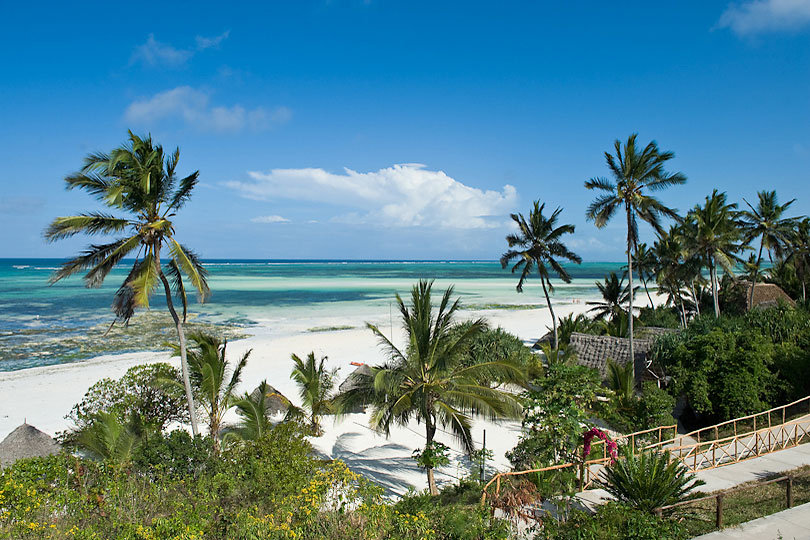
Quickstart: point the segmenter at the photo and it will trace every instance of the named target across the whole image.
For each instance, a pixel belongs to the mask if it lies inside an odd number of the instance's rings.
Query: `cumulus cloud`
[[[280,107],[270,110],[260,107],[248,109],[238,104],[230,106],[211,106],[210,97],[207,93],[188,86],[180,86],[131,103],[126,110],[125,119],[129,122],[140,124],[153,124],[165,119],[178,119],[191,126],[202,131],[225,132],[237,132],[246,129],[257,131],[268,129],[287,122],[291,117],[291,111],[285,107]]]
[[[373,172],[360,173],[346,168],[342,174],[334,174],[318,168],[290,169],[274,169],[269,172],[248,172],[249,181],[229,181],[226,185],[248,198],[259,200],[268,200],[277,198],[318,202],[345,207],[354,210],[335,217],[333,221],[345,223],[368,223],[392,227],[434,227],[454,229],[482,229],[502,226],[517,202],[517,193],[513,186],[505,185],[501,191],[482,190],[465,185],[441,171],[432,171],[419,164],[399,164]]]
[[[183,49],[177,48],[167,43],[162,43],[155,39],[154,34],[149,34],[145,43],[135,48],[130,60],[131,65],[139,61],[150,66],[160,66],[177,67],[186,63],[195,53],[217,47],[229,36],[229,30],[218,36],[211,37],[195,36],[196,47]]]
[[[723,13],[717,25],[722,28],[729,28],[740,36],[751,35],[767,32],[786,30],[796,30],[810,24],[810,0],[750,0],[745,2],[730,4]]]
[[[258,223],[270,224],[277,223],[286,223],[290,222],[290,220],[279,215],[269,215],[267,216],[259,216],[251,219],[251,222]]]

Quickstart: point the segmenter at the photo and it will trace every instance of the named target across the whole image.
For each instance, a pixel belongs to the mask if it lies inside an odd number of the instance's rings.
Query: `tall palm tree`
[[[629,286],[625,284],[623,275],[621,279],[615,272],[611,272],[605,276],[604,281],[595,283],[602,296],[602,301],[589,301],[586,305],[594,305],[588,312],[594,312],[594,320],[602,320],[608,318],[613,320],[625,313],[624,305],[628,303],[630,295]]]
[[[78,256],[66,262],[49,280],[53,283],[79,272],[90,269],[84,277],[86,287],[99,287],[112,269],[128,255],[135,254],[135,261],[126,279],[115,294],[113,308],[117,320],[128,322],[137,307],[149,307],[149,299],[162,282],[169,311],[175,324],[179,342],[183,381],[187,398],[193,433],[198,433],[194,401],[189,379],[183,323],[174,308],[172,289],[166,274],[170,275],[186,311],[183,277],[187,278],[203,300],[210,294],[206,271],[195,254],[176,240],[172,219],[188,200],[198,181],[199,171],[182,178],[177,178],[176,171],[179,158],[179,148],[167,156],[161,146],[154,144],[149,136],[142,138],[130,132],[128,143],[108,153],[96,153],[88,155],[81,171],[65,178],[67,189],[84,189],[109,208],[129,213],[130,217],[118,217],[102,212],[88,212],[72,216],[56,218],[43,233],[48,241],[56,241],[79,234],[96,235],[125,234],[120,238],[109,243],[93,244]],[[169,263],[164,270],[161,257],[163,246],[168,249]]]
[[[654,250],[648,247],[646,243],[638,244],[634,259],[634,264],[648,299],[651,307],[655,307],[649,291],[647,283],[655,277],[655,271],[658,265],[658,261]]]
[[[741,241],[742,233],[737,221],[736,203],[727,203],[726,194],[718,192],[715,188],[710,196],[706,196],[704,206],[696,205],[687,216],[687,221],[692,237],[690,241],[690,250],[701,258],[703,264],[709,268],[715,317],[719,317],[720,312],[718,289],[717,265],[721,266],[726,272],[733,276],[733,267],[735,262],[739,261],[738,255],[745,247]]]
[[[518,225],[519,233],[507,235],[506,239],[510,249],[501,256],[500,261],[504,269],[512,260],[519,259],[512,269],[512,274],[521,268],[521,275],[516,288],[518,292],[523,292],[523,283],[536,267],[552,319],[554,339],[554,347],[558,347],[558,326],[549,295],[554,290],[550,280],[548,265],[564,283],[571,283],[571,277],[560,263],[560,258],[580,264],[582,260],[579,256],[569,250],[562,241],[563,235],[575,233],[575,226],[571,224],[557,225],[562,209],[558,207],[548,218],[543,213],[545,205],[535,201],[528,220],[521,214],[511,214],[512,220]]]
[[[461,353],[486,325],[480,318],[468,325],[463,333],[454,338],[452,330],[454,317],[460,307],[459,299],[451,302],[453,287],[445,291],[436,311],[431,300],[432,281],[421,280],[412,288],[410,307],[397,294],[396,298],[407,339],[406,349],[397,348],[375,325],[367,324],[389,356],[389,360],[366,376],[358,375],[356,386],[335,398],[338,411],[350,411],[359,404],[369,404],[371,408],[370,427],[387,435],[394,424],[406,425],[413,419],[425,426],[426,450],[433,447],[437,429],[441,426],[450,428],[468,453],[475,451],[471,431],[472,416],[479,415],[491,418],[519,418],[522,409],[517,396],[492,386],[512,382],[521,385],[525,380],[525,370],[510,360],[482,362],[469,366],[463,366]],[[425,467],[431,494],[437,494],[433,468],[430,464]]]
[[[667,295],[667,304],[676,307],[680,314],[682,327],[686,327],[686,313],[684,289],[688,289],[687,283],[690,277],[685,270],[684,256],[685,252],[677,226],[672,226],[669,231],[660,236],[653,246],[653,250],[657,261],[657,266],[654,273],[659,290]]]
[[[614,142],[615,155],[605,152],[606,163],[614,180],[598,177],[585,181],[585,188],[605,192],[594,200],[589,206],[586,216],[599,228],[603,228],[621,207],[625,208],[627,235],[626,241],[630,295],[629,300],[629,313],[633,313],[633,257],[638,245],[638,222],[639,218],[652,226],[658,234],[664,232],[660,222],[662,217],[679,219],[676,211],[668,207],[648,193],[661,191],[669,187],[686,183],[686,176],[681,173],[669,173],[664,170],[664,164],[674,157],[674,153],[660,151],[655,141],[650,142],[641,152],[636,146],[637,134],[631,134],[623,148],[619,139]],[[629,339],[630,357],[634,359],[633,317],[629,316]],[[635,366],[636,381],[642,381],[642,366]]]
[[[189,334],[189,338],[195,345],[187,351],[191,380],[201,405],[208,419],[208,429],[216,451],[219,447],[219,437],[225,413],[231,408],[236,397],[236,387],[240,381],[242,373],[252,351],[246,351],[233,368],[230,366],[226,356],[227,341],[212,335],[199,332]],[[171,345],[175,355],[179,355],[181,348],[177,345]]]
[[[808,274],[810,271],[810,218],[805,217],[797,223],[795,228],[790,237],[790,252],[786,258],[786,262],[792,264],[801,283],[802,287],[802,299],[806,301],[806,285]]]
[[[773,256],[781,257],[788,244],[796,222],[795,218],[783,218],[783,214],[791,206],[795,199],[780,205],[775,191],[761,191],[757,193],[758,199],[756,207],[752,206],[747,200],[743,199],[749,210],[740,211],[740,219],[744,233],[743,241],[748,245],[759,238],[760,242],[759,250],[752,272],[752,284],[749,294],[749,305],[753,305],[753,300],[755,284],[759,275],[763,249],[767,251],[770,261],[773,262]]]
[[[309,424],[309,428],[313,436],[320,436],[322,432],[320,418],[332,410],[330,395],[335,384],[336,370],[326,370],[325,365],[327,357],[322,357],[318,362],[314,352],[310,352],[304,361],[294,353],[291,357],[295,365],[290,376],[297,384],[299,388],[299,395],[302,401],[302,407],[296,407],[290,403],[287,414],[288,419],[298,418],[303,419]]]

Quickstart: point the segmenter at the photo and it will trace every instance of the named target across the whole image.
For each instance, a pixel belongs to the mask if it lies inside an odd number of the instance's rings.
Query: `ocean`
[[[513,275],[496,261],[369,261],[211,260],[206,262],[212,294],[206,303],[200,304],[190,296],[189,311],[196,321],[240,328],[247,334],[258,332],[281,335],[292,332],[312,331],[341,325],[341,321],[386,321],[390,320],[395,293],[405,296],[418,279],[436,279],[436,289],[453,285],[465,308],[471,310],[532,308],[545,309],[545,301],[537,279],[530,280],[521,295],[516,292],[517,275]],[[114,293],[129,272],[126,263],[114,270],[99,289],[87,289],[79,275],[50,286],[47,279],[63,260],[57,259],[0,259],[0,372],[79,361],[99,354],[97,349],[87,344],[103,339],[103,332],[113,320],[110,306]],[[574,279],[570,285],[555,279],[554,303],[580,302],[599,295],[595,283],[611,271],[621,272],[622,263],[584,263],[566,267]],[[115,344],[115,352],[162,348],[160,343],[123,342]],[[151,312],[166,312],[162,290],[153,297]]]

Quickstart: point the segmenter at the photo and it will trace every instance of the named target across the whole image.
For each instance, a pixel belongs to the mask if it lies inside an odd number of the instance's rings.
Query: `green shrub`
[[[207,468],[211,467],[213,443],[210,438],[199,436],[192,438],[190,434],[184,430],[175,430],[166,435],[156,434],[148,438],[136,448],[132,458],[133,465],[136,469],[156,475],[162,475],[178,479],[193,477],[197,477]]]
[[[558,522],[551,519],[546,520],[542,529],[536,538],[554,540],[678,540],[690,537],[678,523],[667,519],[663,519],[616,502],[608,502],[600,507],[595,516],[585,512],[574,512],[565,522]]]
[[[630,447],[624,446],[619,459],[605,469],[604,480],[599,480],[598,484],[618,501],[641,511],[650,512],[657,508],[678,502],[688,496],[693,490],[705,482],[695,478],[679,460],[670,461],[669,452],[645,451],[634,455]]]

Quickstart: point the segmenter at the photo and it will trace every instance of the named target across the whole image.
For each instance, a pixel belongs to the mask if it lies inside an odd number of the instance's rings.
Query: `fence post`
[[[723,494],[721,493],[716,496],[716,528],[720,529],[722,528],[723,514]]]
[[[580,492],[584,490],[584,477],[585,467],[584,458],[582,463],[580,463],[579,472],[579,490]]]
[[[793,507],[793,489],[792,491],[793,483],[793,477],[788,474],[786,484],[786,501],[788,509]]]

